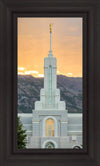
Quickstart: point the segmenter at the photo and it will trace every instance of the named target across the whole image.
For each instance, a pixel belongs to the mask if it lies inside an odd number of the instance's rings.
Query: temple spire
[[[49,55],[47,55],[52,57],[53,56],[51,48],[52,35],[52,24],[49,25],[50,29],[50,46]]]

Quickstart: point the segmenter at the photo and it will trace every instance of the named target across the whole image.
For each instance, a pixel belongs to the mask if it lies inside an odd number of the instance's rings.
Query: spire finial
[[[49,55],[47,56],[52,57],[53,56],[51,48],[51,44],[52,36],[52,24],[50,22],[49,26],[50,30],[50,46]]]
[[[52,32],[52,24],[48,25],[50,26],[50,32]]]

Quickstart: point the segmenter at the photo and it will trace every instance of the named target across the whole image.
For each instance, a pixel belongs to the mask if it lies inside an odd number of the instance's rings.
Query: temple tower
[[[51,45],[52,37],[52,26],[50,23],[50,48],[48,56],[44,60],[44,89],[43,87],[40,91],[40,101],[36,101],[35,104],[35,108],[33,111],[33,117],[32,121],[33,125],[32,134],[34,137],[34,141],[36,137],[36,141],[37,141],[39,136],[41,139],[41,147],[43,148],[47,148],[52,145],[52,149],[54,145],[55,148],[59,147],[59,146],[58,142],[60,137],[67,136],[67,111],[65,107],[65,103],[64,101],[60,101],[60,91],[57,87],[57,77],[56,73],[57,67],[57,61],[55,57],[53,56],[52,51]]]

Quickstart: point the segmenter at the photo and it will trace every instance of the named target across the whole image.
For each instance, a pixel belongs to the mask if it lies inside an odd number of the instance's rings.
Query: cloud
[[[25,71],[24,74],[26,75],[30,75],[30,72],[29,71]]]
[[[57,74],[60,74],[60,71],[57,71]]]
[[[67,75],[72,76],[72,73],[67,73]]]
[[[23,67],[18,67],[18,71],[22,71],[26,69]]]
[[[33,71],[31,70],[32,71],[28,70],[30,71],[26,70],[28,71],[18,72],[18,75],[31,75],[35,77],[44,77],[44,74],[39,74],[39,72],[34,70]]]
[[[22,72],[18,72],[18,75],[24,75],[24,73]]]
[[[38,74],[40,72],[36,71],[32,70],[34,71],[28,71],[31,75],[31,73],[35,73]]]
[[[36,71],[32,70],[34,71],[27,71],[23,72],[27,75],[28,74],[29,75],[34,74],[38,74],[40,72]]]
[[[44,77],[44,74],[38,74],[38,77]]]

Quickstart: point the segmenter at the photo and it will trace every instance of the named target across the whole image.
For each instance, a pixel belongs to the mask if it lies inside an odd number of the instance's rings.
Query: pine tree
[[[26,134],[26,130],[23,130],[23,126],[21,122],[19,116],[17,119],[17,143],[18,149],[25,149],[26,145],[26,139],[27,135]]]

